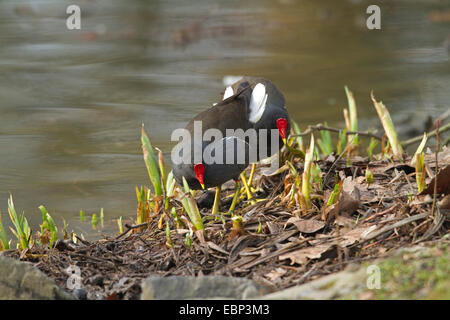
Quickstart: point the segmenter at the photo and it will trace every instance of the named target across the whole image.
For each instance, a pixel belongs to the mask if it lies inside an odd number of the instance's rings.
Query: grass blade
[[[304,151],[304,149],[303,140],[301,136],[299,136],[295,138],[297,143],[298,147],[299,150]],[[293,129],[294,133],[297,134],[301,134],[301,131],[298,125],[295,121],[292,121]]]
[[[424,133],[422,140],[410,162],[411,166],[414,166],[416,162],[417,156],[418,155],[422,153],[427,141],[427,137],[428,138],[426,133]]]
[[[344,87],[348,102],[349,118],[349,125],[350,123],[349,131],[358,131],[358,130],[357,108],[353,93],[349,90],[347,86],[346,86]],[[349,140],[350,142],[353,138],[353,145],[358,145],[358,137],[354,137],[356,138],[354,140],[352,135],[351,137],[350,135]]]
[[[319,131],[321,135],[321,139],[318,139],[317,143],[323,155],[327,156],[331,154],[333,151],[333,145],[330,131],[324,130]],[[328,127],[327,121],[323,124],[327,127]]]
[[[416,171],[416,181],[418,190],[418,194],[420,194],[426,187],[425,178],[426,176],[424,158],[425,155],[422,151],[421,153],[416,155],[416,165],[415,163]]]
[[[371,137],[370,143],[368,147],[367,148],[367,153],[370,161],[371,160],[372,160],[373,155],[373,151],[376,146],[377,146],[378,142],[375,138]]]
[[[372,91],[371,94],[371,98],[373,102],[388,139],[393,151],[394,158],[401,159],[403,153],[403,149],[398,139],[396,131],[392,120],[390,114],[388,110],[382,102],[377,102]]]
[[[161,181],[161,176],[158,162],[154,152],[150,141],[146,133],[145,134],[144,126],[142,126],[141,135],[141,139],[144,159],[150,179],[154,188],[156,196],[162,196],[163,192]]]
[[[182,199],[181,201],[185,210],[187,213],[190,219],[197,231],[204,230],[204,228],[203,221],[195,201],[192,197],[190,193],[190,189],[185,178],[183,176],[183,183],[185,191],[185,195]]]
[[[17,238],[19,242],[20,248],[23,250],[27,248],[31,245],[31,230],[26,219],[23,213],[19,218],[15,209],[13,199],[11,194],[8,200],[8,210],[10,218],[15,228],[15,230],[11,228],[11,229]]]
[[[10,247],[8,237],[7,238],[6,232],[2,223],[2,215],[0,210],[0,251],[6,250],[11,248]]]
[[[314,150],[315,147],[314,142],[314,138],[313,134],[311,134],[311,138],[309,150],[307,152],[305,156],[305,161],[304,170],[302,176],[302,194],[304,198],[305,210],[309,210],[311,207],[311,202],[310,195],[311,185],[310,181],[311,173],[311,166],[313,158]]]
[[[122,216],[120,216],[118,220],[117,218],[117,222],[119,230],[119,234],[122,234],[124,231],[122,219]]]

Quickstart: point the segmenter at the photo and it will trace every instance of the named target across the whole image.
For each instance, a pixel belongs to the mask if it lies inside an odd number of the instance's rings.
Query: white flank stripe
[[[252,94],[249,106],[250,110],[250,113],[249,118],[250,122],[255,123],[259,121],[265,111],[266,103],[268,95],[266,94],[265,87],[262,83],[258,83],[254,88],[252,92]]]

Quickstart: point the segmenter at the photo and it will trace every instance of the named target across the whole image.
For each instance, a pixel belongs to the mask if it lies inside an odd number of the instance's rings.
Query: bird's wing
[[[225,98],[225,93],[224,95],[224,99],[221,101],[215,104],[215,105],[222,106],[220,105],[225,105],[231,102],[238,97],[247,90],[250,89],[250,86],[248,86],[230,96]],[[231,90],[232,92],[232,89]]]

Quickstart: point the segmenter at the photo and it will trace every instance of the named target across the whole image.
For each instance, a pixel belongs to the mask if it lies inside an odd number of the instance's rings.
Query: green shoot
[[[321,175],[321,170],[319,166],[315,163],[312,164],[311,173],[313,182],[318,185],[320,190],[323,190],[323,183]]]
[[[54,221],[46,209],[42,204],[39,208],[41,212],[43,222],[41,226],[41,237],[45,236],[45,232],[47,229],[49,233],[50,231],[50,237],[49,241],[51,247],[58,239],[58,231],[56,225]]]
[[[398,139],[396,131],[392,120],[390,114],[388,110],[382,102],[377,102],[374,96],[372,91],[371,93],[371,98],[373,102],[388,139],[393,152],[394,158],[401,159],[403,153],[403,149]]]
[[[185,243],[188,249],[190,249],[192,245],[192,241],[189,231],[187,234],[186,232]]]
[[[65,219],[63,217],[63,230],[62,228],[63,235],[63,239],[65,240],[69,239],[68,226],[68,224],[67,224]]]
[[[141,187],[140,189],[136,187],[136,193],[138,202],[137,215],[137,224],[141,224],[147,222],[149,218],[150,214],[150,210],[148,198],[149,194],[147,191],[148,191],[146,187]]]
[[[299,150],[304,151],[304,149],[303,140],[301,136],[297,136],[295,139],[297,143],[298,147]],[[298,125],[295,121],[292,121],[293,130],[295,134],[301,134],[301,131]]]
[[[185,196],[183,197],[181,201],[185,210],[187,213],[196,230],[201,231],[199,230],[203,231],[204,229],[202,218],[199,211],[196,203],[192,196],[191,197],[190,191],[191,191],[185,178],[183,176],[183,183],[185,192]]]
[[[174,195],[173,194],[175,188],[175,184],[176,182],[173,175],[173,171],[170,171],[167,178],[166,185],[166,197],[164,207],[165,205],[165,210],[168,210],[170,202],[170,198]]]
[[[319,131],[321,135],[321,139],[318,139],[317,143],[323,155],[327,156],[331,154],[333,151],[333,144],[330,131],[324,130]],[[327,127],[328,127],[327,121],[323,124]]]
[[[413,166],[415,165],[417,156],[418,154],[422,153],[427,141],[427,135],[428,134],[424,133],[422,140],[415,153],[411,160],[410,165]]]
[[[80,210],[80,221],[85,221],[85,212],[82,210]]]
[[[416,155],[416,161],[415,165],[416,171],[416,181],[419,195],[426,187],[425,178],[426,174],[425,169],[425,164],[424,159],[425,155],[422,151],[421,153]]]
[[[349,118],[350,125],[349,130],[354,132],[358,131],[358,127],[357,110],[356,104],[353,93],[349,90],[347,86],[345,86],[345,91],[347,98],[348,102]],[[352,138],[354,136],[350,136],[352,137],[349,137],[350,142],[353,138],[353,145],[357,146],[358,144],[358,137]]]
[[[176,211],[175,207],[172,207],[171,212],[172,217],[176,223],[178,229],[179,228],[180,228],[184,226],[184,224],[179,217]]]
[[[6,232],[2,223],[2,215],[0,211],[0,251],[10,249],[10,242],[7,237]]]
[[[103,208],[101,208],[100,213],[100,218],[101,226],[103,229],[104,225],[104,212]]]
[[[365,173],[365,178],[367,183],[370,184],[373,182],[373,174],[369,168],[367,166]]]
[[[233,216],[232,219],[233,222],[232,229],[233,232],[238,234],[242,234],[244,231],[243,224],[243,220],[242,216]]]
[[[151,143],[146,133],[145,134],[144,126],[142,126],[141,135],[141,139],[144,159],[150,179],[154,188],[156,196],[161,196],[163,193],[163,187],[161,181],[161,175],[158,161],[153,150]]]
[[[338,199],[341,191],[342,189],[343,183],[342,181],[336,184],[335,184],[334,188],[327,202],[327,207],[331,206],[332,205],[337,202]]]
[[[97,214],[94,213],[92,216],[91,220],[91,224],[93,228],[93,229],[97,229],[98,221]]]
[[[164,160],[163,154],[161,150],[159,148],[155,147],[155,148],[158,152],[158,165],[160,170],[162,181],[162,187],[165,187],[166,183],[166,172]]]
[[[375,138],[371,137],[370,143],[368,147],[367,148],[367,153],[370,161],[371,160],[372,160],[373,155],[373,151],[376,146],[377,146],[378,142]]]
[[[27,220],[24,216],[24,212],[20,217],[18,217],[15,209],[13,199],[11,194],[8,200],[8,210],[10,218],[15,228],[16,229],[10,228],[11,230],[18,240],[20,249],[24,250],[28,248],[32,245],[31,230]]]
[[[77,234],[73,232],[71,232],[70,237],[71,240],[76,244],[78,244],[78,241]]]
[[[313,157],[315,145],[314,144],[314,137],[311,133],[310,147],[305,156],[305,161],[304,170],[302,176],[302,194],[304,198],[305,211],[310,209],[311,207],[311,200],[310,195],[311,185],[310,181],[311,175],[311,168]]]
[[[166,236],[166,245],[171,248],[173,248],[173,244],[171,236],[170,227],[168,221],[166,221],[166,230],[165,228]]]
[[[122,234],[124,231],[122,219],[122,216],[120,216],[118,220],[117,218],[117,223],[119,230],[119,234]]]
[[[337,147],[337,154],[342,154],[343,150],[344,150],[347,143],[347,133],[346,135],[347,129],[345,129],[339,131],[339,135]]]

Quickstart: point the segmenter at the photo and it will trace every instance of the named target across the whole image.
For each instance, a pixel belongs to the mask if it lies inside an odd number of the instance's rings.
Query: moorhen
[[[273,155],[286,140],[286,132],[289,128],[289,118],[285,106],[284,96],[268,79],[245,77],[225,89],[223,100],[197,115],[187,125],[185,129],[188,136],[193,138],[185,139],[179,144],[177,149],[172,151],[172,163],[174,178],[181,185],[183,176],[191,189],[202,189],[217,186],[212,213],[217,215],[220,198],[221,185],[227,181],[233,179],[237,181],[241,172],[246,168],[250,161],[254,162]],[[249,129],[256,129],[256,146],[245,137],[228,134],[227,129],[247,131]],[[271,133],[259,136],[259,129],[278,129],[281,142],[278,148],[271,148]],[[224,138],[212,142],[204,137],[203,133],[209,129],[216,129]],[[200,123],[201,129],[200,140],[196,135],[196,128]],[[225,155],[230,151],[234,161],[229,162]],[[221,154],[215,155],[216,149],[226,151]],[[261,139],[265,139],[265,147],[260,147]],[[236,197],[234,197],[231,207],[234,208]],[[219,159],[221,163],[211,163]],[[260,156],[260,149],[263,151]]]

